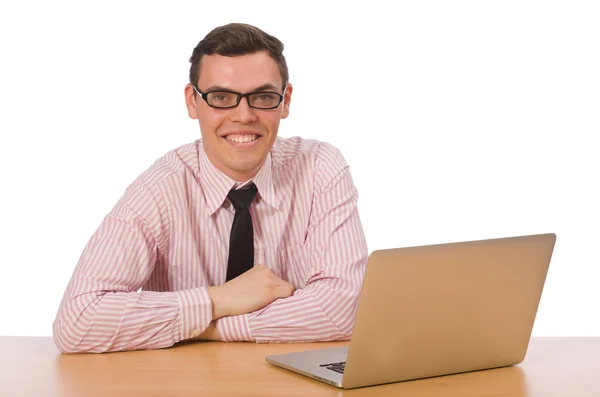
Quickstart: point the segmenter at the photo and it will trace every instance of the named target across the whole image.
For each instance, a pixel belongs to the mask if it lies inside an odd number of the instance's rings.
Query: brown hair
[[[272,59],[277,63],[283,82],[283,89],[289,80],[288,70],[285,58],[283,54],[284,45],[280,40],[256,27],[248,24],[236,23],[231,23],[216,28],[207,34],[198,44],[194,49],[192,55],[189,60],[191,64],[189,76],[191,83],[195,85],[198,81],[200,69],[200,62],[203,55],[209,55],[216,54],[224,56],[236,56],[250,54],[262,51],[267,51]]]

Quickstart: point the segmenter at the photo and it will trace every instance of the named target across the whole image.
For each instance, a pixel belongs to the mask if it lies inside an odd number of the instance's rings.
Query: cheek
[[[271,113],[265,115],[261,119],[261,123],[265,126],[267,127],[271,134],[275,134],[277,132],[282,115],[282,114],[281,110],[277,112]]]
[[[198,115],[199,115],[199,120],[201,131],[203,135],[214,135],[215,132],[223,122],[223,116],[209,112],[200,111]]]

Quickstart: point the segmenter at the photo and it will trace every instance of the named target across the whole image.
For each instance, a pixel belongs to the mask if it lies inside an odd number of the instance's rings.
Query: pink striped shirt
[[[162,348],[199,335],[212,323],[212,303],[206,287],[225,283],[230,231],[235,212],[226,195],[236,182],[215,168],[204,153],[202,141],[198,140],[171,151],[157,161],[128,187],[124,195],[103,221],[86,246],[65,293],[53,325],[54,341],[62,352],[97,352]],[[278,138],[261,169],[252,180],[258,189],[258,196],[250,208],[254,229],[255,263],[265,265],[297,288],[291,297],[277,300],[256,312],[213,320],[223,341],[288,342],[350,339],[367,258],[367,247],[357,208],[358,195],[347,164],[339,151],[328,143],[296,138]]]

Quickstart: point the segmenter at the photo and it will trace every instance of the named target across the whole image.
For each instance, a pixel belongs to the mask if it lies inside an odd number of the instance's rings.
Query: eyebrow
[[[281,91],[280,90],[277,86],[273,85],[274,84],[267,83],[253,89],[253,90],[247,92],[256,92],[270,90],[277,92]],[[221,91],[238,92],[228,88],[222,86],[214,85],[209,87],[203,92],[217,91]]]

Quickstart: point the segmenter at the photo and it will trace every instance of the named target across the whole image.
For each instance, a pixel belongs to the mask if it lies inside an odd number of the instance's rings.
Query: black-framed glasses
[[[237,107],[241,101],[242,98],[246,97],[249,106],[258,109],[276,109],[282,101],[284,97],[282,93],[266,91],[259,91],[242,94],[234,91],[222,90],[217,90],[205,92],[202,92],[193,84],[194,89],[207,103],[211,107],[224,109]]]

